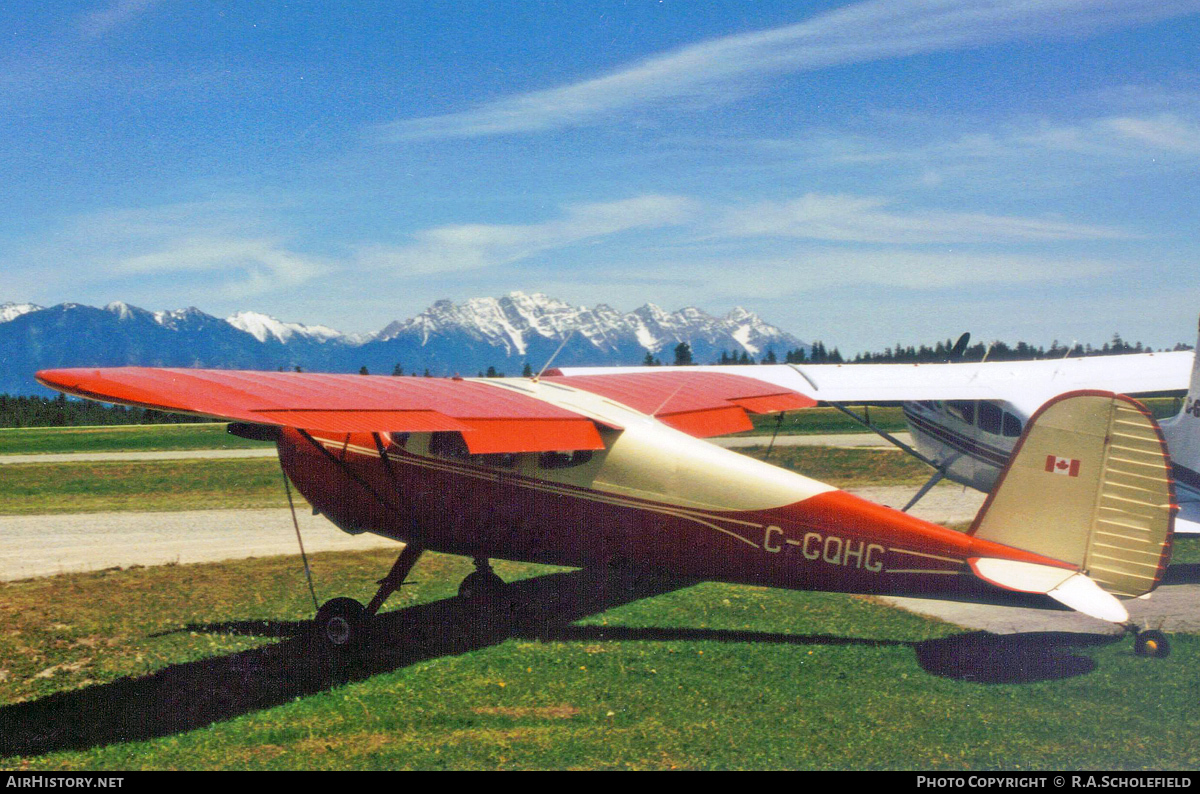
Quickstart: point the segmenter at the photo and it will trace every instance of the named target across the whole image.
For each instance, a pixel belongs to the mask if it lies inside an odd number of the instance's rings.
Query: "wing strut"
[[[373,487],[354,472],[341,460],[330,452],[310,434],[306,430],[297,428],[297,432],[325,457],[331,461],[346,474],[349,478],[367,491],[384,510],[395,511],[395,507],[387,503]]]
[[[784,412],[777,413],[777,419],[773,434],[763,459],[766,460],[770,455],[779,432],[784,416]]]
[[[940,465],[930,458],[922,454],[910,445],[906,444],[891,434],[871,423],[869,416],[865,417],[859,415],[842,404],[834,402],[827,403],[882,437],[887,441],[913,457],[935,469],[934,473],[907,504],[900,511],[907,512],[939,482],[945,477],[947,464]]]
[[[939,468],[918,491],[914,496],[901,510],[901,512],[906,512],[914,506],[921,499],[939,482],[945,477],[945,471]]]
[[[871,423],[869,419],[861,416],[848,408],[843,404],[829,401],[829,405],[850,417],[863,426],[882,437],[890,443],[924,463],[935,469],[940,468],[936,462],[922,454],[910,445],[906,444],[891,434]]]
[[[283,467],[282,459],[279,460],[290,510],[303,563],[309,590],[314,604],[314,611],[319,609],[312,578],[310,565],[304,548],[288,477],[286,471]]]

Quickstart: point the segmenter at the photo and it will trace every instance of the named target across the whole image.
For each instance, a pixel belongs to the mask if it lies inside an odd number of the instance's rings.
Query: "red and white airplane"
[[[148,368],[43,370],[37,377],[46,386],[81,397],[230,420],[236,433],[275,439],[284,472],[315,508],[349,533],[373,532],[407,544],[369,605],[338,597],[320,607],[315,621],[321,637],[334,647],[349,647],[426,549],[473,557],[477,569],[463,581],[459,593],[470,598],[503,587],[488,563],[495,558],[583,567],[616,567],[688,578],[797,589],[992,600],[1001,591],[1032,593],[1133,631],[1139,654],[1164,655],[1168,645],[1160,631],[1137,631],[1119,599],[1146,596],[1161,582],[1170,558],[1175,512],[1171,463],[1156,420],[1137,401],[1110,392],[1082,391],[1056,396],[1029,419],[997,485],[968,532],[954,531],[703,441],[704,437],[750,429],[748,413],[778,412],[815,405],[809,391],[706,368],[515,379],[454,379]]]

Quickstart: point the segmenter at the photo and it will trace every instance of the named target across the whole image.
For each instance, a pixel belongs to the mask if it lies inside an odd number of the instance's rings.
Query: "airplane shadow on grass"
[[[453,598],[380,614],[373,627],[372,640],[364,652],[347,657],[315,649],[307,622],[241,621],[186,627],[185,631],[221,632],[282,638],[280,642],[225,656],[172,665],[142,678],[126,678],[0,708],[0,756],[33,755],[165,736],[187,731],[430,659],[473,651],[516,638],[550,641],[691,640],[837,646],[912,647],[922,668],[934,675],[984,683],[1032,682],[1081,675],[1095,668],[1092,660],[1073,654],[1074,649],[1118,641],[1111,636],[1061,633],[1002,635],[974,632],[922,642],[695,628],[637,628],[570,625],[575,621],[623,604],[690,586],[693,582],[615,575],[605,572],[577,571],[547,575],[506,585],[507,600],[520,607],[482,612]]]

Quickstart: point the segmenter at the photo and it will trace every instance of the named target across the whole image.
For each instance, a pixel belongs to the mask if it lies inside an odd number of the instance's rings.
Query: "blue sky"
[[[837,2],[417,2],[227,2],[136,0],[59,3],[11,1],[0,5],[0,301],[130,303],[157,310],[193,305],[220,316],[243,308],[360,333],[415,314],[435,300],[539,291],[576,303],[631,309],[649,300],[671,310],[691,304],[718,314],[741,304],[792,332],[851,352],[947,338],[969,329],[977,339],[1105,342],[1114,332],[1158,347],[1193,340],[1200,307],[1200,0],[956,0]]]

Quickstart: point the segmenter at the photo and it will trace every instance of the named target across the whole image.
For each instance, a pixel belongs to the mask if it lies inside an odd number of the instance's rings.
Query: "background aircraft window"
[[[407,444],[409,437],[409,433],[405,432],[390,432],[387,434],[389,441],[389,446],[399,449],[403,449]]]
[[[467,459],[470,454],[466,444],[460,432],[454,431],[444,431],[431,433],[429,449],[431,454],[458,459]]]
[[[1005,412],[1003,415],[1003,435],[1011,437],[1017,437],[1021,435],[1022,429],[1022,423],[1017,417],[1009,413]]]
[[[578,450],[563,452],[545,452],[540,455],[538,464],[541,469],[553,469],[566,468],[581,465],[589,461],[594,453],[590,450]]]
[[[1002,429],[1002,410],[994,404],[986,402],[981,402],[978,406],[978,426],[986,432],[994,434],[1000,434]]]
[[[974,402],[966,401],[950,401],[943,403],[950,414],[968,424],[974,424],[976,408]]]

